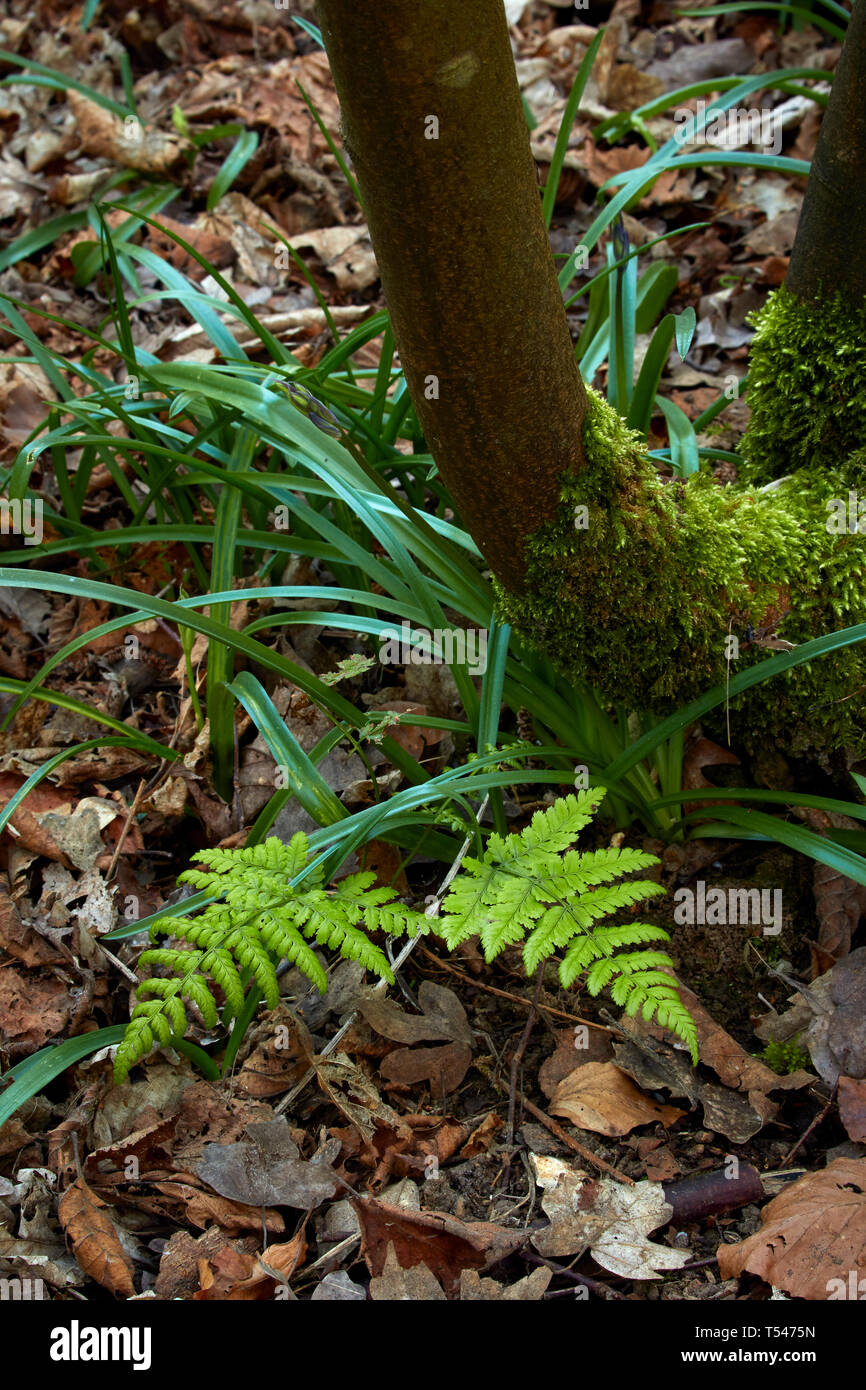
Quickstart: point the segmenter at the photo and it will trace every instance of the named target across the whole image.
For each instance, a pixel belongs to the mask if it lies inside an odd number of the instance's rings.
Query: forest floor
[[[323,999],[293,970],[282,974],[280,1007],[253,1020],[227,1079],[203,1079],[185,1054],[157,1051],[114,1088],[110,1048],[79,1062],[26,1102],[0,1129],[0,1271],[42,1280],[51,1299],[437,1299],[768,1300],[774,1285],[793,1298],[830,1298],[827,1269],[809,1245],[809,1230],[835,1208],[849,1212],[837,1268],[859,1270],[866,1233],[866,1198],[851,1189],[866,1157],[866,969],[855,943],[863,896],[856,885],[779,845],[712,838],[664,844],[636,825],[614,839],[658,854],[657,877],[670,894],[755,887],[781,895],[781,917],[749,927],[704,915],[675,934],[671,950],[699,1026],[701,1066],[693,1071],[665,1031],[622,1018],[609,1000],[562,988],[550,967],[534,1000],[515,947],[488,965],[472,942],[450,955],[433,936],[418,943],[387,1003],[371,995],[358,964],[339,963]],[[111,362],[79,329],[105,331],[110,305],[91,225],[61,220],[86,208],[116,174],[124,186],[174,185],[154,218],[221,271],[303,366],[314,366],[332,342],[321,300],[343,330],[384,306],[366,226],[300,87],[336,138],[340,116],[324,53],[284,10],[242,0],[104,4],[84,32],[81,5],[0,3],[0,46],[121,101],[124,53],[147,138],[132,164],[122,120],[81,91],[38,85],[0,85],[0,287],[45,347],[74,362]],[[244,710],[237,712],[237,783],[232,801],[217,796],[204,738],[180,726],[186,665],[174,634],[152,622],[142,656],[131,662],[118,635],[97,639],[51,673],[50,686],[185,750],[185,777],[110,745],[78,754],[32,791],[3,834],[0,886],[0,1009],[3,1070],[63,1040],[129,1019],[142,940],[99,945],[132,900],[141,918],[161,910],[202,846],[241,844],[269,794],[261,740]],[[814,27],[781,30],[773,13],[684,18],[671,5],[631,0],[575,12],[558,4],[510,5],[517,60],[541,179],[590,30],[603,21],[608,31],[570,142],[551,235],[555,253],[568,253],[590,223],[599,186],[649,153],[636,134],[610,146],[591,137],[597,122],[689,82],[805,65],[832,71],[840,45]],[[647,253],[678,273],[669,311],[695,308],[697,328],[685,361],[672,352],[659,389],[693,420],[747,367],[751,314],[785,277],[806,181],[780,173],[709,165],[664,175],[623,224],[633,246],[691,227]],[[778,751],[726,747],[723,726],[693,727],[686,742],[683,789],[745,785],[840,795],[838,770]],[[26,682],[68,638],[107,621],[108,605],[25,589],[1,592],[0,676]],[[80,715],[31,699],[0,736],[0,806],[44,759],[95,732]],[[0,327],[0,462],[8,467],[42,420],[55,388],[15,332]],[[453,719],[456,691],[441,666],[365,671],[345,688],[370,708]],[[67,555],[57,562],[67,574],[102,576],[152,595],[179,585],[186,573],[186,546],[141,542],[118,553]],[[164,362],[215,362],[218,350],[176,299],[144,294],[128,309],[136,346]],[[417,906],[438,890],[447,866],[375,842],[361,861]],[[126,498],[109,468],[92,472],[83,502],[88,524],[107,531],[127,524]],[[157,227],[138,225],[134,237],[220,301],[223,293],[197,260]],[[371,798],[365,768],[344,744],[319,769],[352,810]],[[292,629],[292,658],[317,675],[333,670],[345,652],[327,628]],[[433,773],[466,753],[447,733],[419,725],[393,733]],[[820,113],[806,98],[785,97],[784,153],[811,159]],[[280,713],[307,752],[330,723],[298,690],[282,687]],[[207,200],[239,137],[223,125],[256,131],[258,144],[212,207]],[[505,803],[513,831],[552,799],[549,785],[522,786]],[[734,450],[749,414],[737,398],[707,439]],[[821,1007],[793,995],[838,961],[846,967]],[[771,1255],[773,1236],[796,1229],[801,1242],[778,1269]],[[289,239],[308,269],[280,263],[271,227]],[[285,812],[277,834],[311,827],[309,816]],[[316,1166],[337,1174],[337,1188],[316,1196]],[[357,364],[376,369],[382,336],[366,345]],[[657,414],[649,447],[668,444],[665,416]],[[812,830],[839,830],[830,817],[803,812]],[[399,787],[400,770],[379,765],[379,786]],[[803,1037],[820,1016],[823,1041],[808,1048]],[[585,322],[585,301],[570,312],[575,338]],[[752,1238],[739,1263],[718,1253]],[[643,915],[670,927],[670,903]],[[667,138],[671,114],[648,123]],[[315,20],[306,0],[291,11]],[[637,336],[638,364],[651,332]],[[20,71],[0,55],[0,74]]]

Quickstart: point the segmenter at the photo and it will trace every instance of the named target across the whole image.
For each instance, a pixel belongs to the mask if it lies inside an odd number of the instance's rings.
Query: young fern
[[[229,1015],[237,1017],[243,1008],[245,989],[238,967],[254,979],[271,1009],[280,1002],[276,966],[283,957],[297,966],[323,994],[328,981],[311,943],[336,949],[343,957],[359,961],[368,970],[393,984],[393,974],[384,952],[366,934],[377,929],[393,935],[429,930],[429,919],[393,900],[394,890],[372,886],[376,875],[370,871],[347,876],[331,893],[324,890],[321,868],[313,869],[296,888],[291,881],[306,867],[309,856],[307,837],[299,831],[287,846],[274,836],[256,846],[233,850],[210,849],[197,854],[208,870],[187,869],[178,879],[221,899],[206,906],[198,917],[171,919],[171,934],[191,944],[194,950],[159,948],[142,953],[140,965],[164,967],[173,978],[148,978],[138,988],[139,999],[115,1058],[115,1079],[119,1083],[156,1042],[166,1045],[174,1034],[182,1036],[187,1026],[183,998],[196,1005],[206,1026],[215,1027],[219,1014],[207,976],[222,989]],[[151,938],[162,929],[157,921],[151,929]]]
[[[523,941],[523,960],[527,975],[533,975],[542,961],[564,949],[558,968],[561,982],[567,989],[585,972],[588,991],[594,996],[610,984],[612,998],[629,1016],[637,1013],[673,1031],[688,1047],[697,1064],[697,1027],[678,995],[670,958],[658,949],[623,952],[619,948],[670,939],[662,928],[645,922],[616,926],[601,923],[599,919],[665,890],[650,880],[613,882],[658,862],[656,857],[638,850],[609,848],[583,853],[569,848],[606,795],[606,788],[594,788],[560,799],[546,811],[536,813],[522,834],[490,836],[482,859],[466,858],[445,899],[437,928],[450,948],[477,934],[489,963],[506,947]]]
[[[441,918],[434,920],[394,900],[394,890],[375,886],[373,872],[356,873],[326,892],[321,867],[312,868],[294,885],[310,857],[306,835],[298,832],[287,846],[274,837],[252,848],[200,851],[205,870],[188,869],[179,879],[216,897],[196,918],[172,918],[169,930],[193,949],[162,947],[144,952],[140,964],[164,968],[170,976],[145,980],[115,1062],[118,1083],[153,1046],[185,1033],[185,998],[198,1009],[207,1028],[217,1025],[218,1009],[208,978],[221,988],[229,1017],[242,1013],[247,980],[254,979],[270,1008],[278,1006],[277,963],[289,959],[324,993],[328,981],[311,943],[329,947],[393,984],[393,976],[387,957],[367,933],[379,931],[391,936],[437,932],[450,949],[478,934],[488,963],[507,947],[523,941],[523,961],[528,976],[558,951],[560,980],[567,989],[583,974],[593,996],[609,985],[613,1000],[629,1014],[655,1020],[683,1039],[697,1062],[697,1028],[678,995],[670,958],[658,949],[623,950],[670,939],[662,928],[647,923],[608,924],[599,920],[665,890],[651,880],[616,881],[658,862],[654,856],[632,849],[572,850],[572,845],[607,793],[602,787],[564,797],[534,817],[521,834],[491,835],[480,860],[467,856],[443,900]]]

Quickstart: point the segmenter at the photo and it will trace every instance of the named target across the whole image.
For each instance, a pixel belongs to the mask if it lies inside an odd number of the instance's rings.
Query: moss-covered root
[[[838,293],[819,304],[807,303],[783,287],[772,294],[753,320],[756,332],[750,351],[747,398],[752,416],[741,446],[745,464],[744,475],[753,481],[765,481],[805,468],[840,465],[866,442],[866,306],[850,307]]]
[[[562,484],[558,514],[530,539],[528,581],[519,595],[498,591],[502,614],[530,644],[545,650],[565,674],[632,708],[666,713],[768,653],[747,640],[750,629],[778,627],[779,635],[795,644],[865,619],[862,583],[866,537],[843,527],[840,508],[860,484],[866,513],[866,450],[839,468],[810,468],[763,489],[742,485],[722,486],[703,473],[687,481],[661,479],[654,465],[614,410],[593,390],[584,430],[587,469]],[[748,708],[736,728],[747,742],[778,733],[790,747],[866,747],[866,648],[861,644],[781,676],[741,698]],[[739,639],[739,655],[731,657],[731,635]]]

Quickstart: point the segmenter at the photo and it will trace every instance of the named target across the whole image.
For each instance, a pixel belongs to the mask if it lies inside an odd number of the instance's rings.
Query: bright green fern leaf
[[[282,958],[292,963],[324,994],[328,981],[313,945],[330,947],[392,983],[393,975],[386,955],[367,933],[381,929],[392,935],[428,931],[431,923],[422,915],[393,900],[394,890],[373,886],[376,876],[368,872],[349,876],[332,893],[324,890],[321,868],[307,874],[296,888],[292,882],[307,865],[309,850],[306,836],[299,831],[287,846],[275,837],[244,849],[207,849],[197,855],[207,869],[189,869],[178,878],[218,899],[207,905],[197,917],[172,919],[165,928],[194,949],[162,947],[144,952],[140,963],[168,973],[143,981],[138,990],[139,999],[117,1054],[114,1076],[119,1083],[155,1043],[165,1044],[186,1031],[185,999],[197,1009],[207,1028],[216,1027],[220,1013],[209,980],[221,990],[225,1001],[224,1019],[237,1018],[243,1011],[248,982],[255,981],[270,1009],[280,1002],[276,968]],[[151,930],[152,937],[162,930],[158,921]]]
[[[536,814],[524,832],[506,837],[491,835],[482,859],[467,858],[443,902],[441,917],[434,927],[450,948],[477,934],[488,963],[507,947],[523,941],[523,961],[527,974],[532,976],[543,961],[564,950],[559,966],[561,983],[568,988],[583,974],[592,995],[610,985],[612,998],[631,1015],[641,1010],[644,1019],[654,1018],[685,1041],[697,1063],[697,1030],[678,994],[670,957],[658,950],[620,950],[669,939],[663,928],[639,922],[613,926],[599,920],[665,891],[653,880],[619,880],[659,862],[654,856],[632,849],[573,850],[572,845],[606,794],[604,787],[559,799],[550,809]]]

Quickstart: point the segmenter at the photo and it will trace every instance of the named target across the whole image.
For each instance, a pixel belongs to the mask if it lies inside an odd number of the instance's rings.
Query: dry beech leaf
[[[569,1119],[576,1127],[611,1137],[622,1136],[638,1126],[659,1122],[667,1128],[686,1112],[677,1108],[656,1102],[639,1090],[620,1068],[610,1062],[588,1063],[569,1074],[556,1088],[548,1108],[551,1114]]]
[[[532,1237],[533,1244],[541,1255],[554,1258],[581,1254],[588,1249],[601,1267],[624,1278],[644,1280],[657,1279],[659,1270],[677,1269],[692,1257],[689,1252],[655,1244],[648,1239],[649,1233],[670,1221],[673,1209],[666,1199],[661,1185],[643,1181],[628,1187],[609,1178],[595,1178],[557,1159],[533,1154],[530,1158],[539,1186],[546,1190],[541,1205],[552,1225]]]
[[[855,1288],[866,1271],[866,1160],[842,1158],[830,1163],[824,1170],[806,1175],[772,1200],[761,1212],[762,1229],[737,1245],[720,1245],[717,1254],[722,1278],[735,1278],[746,1270],[794,1297],[813,1300],[843,1299],[850,1297],[850,1276],[853,1272]]]
[[[64,1194],[59,1203],[58,1216],[71,1244],[74,1255],[81,1269],[98,1283],[119,1297],[130,1298],[135,1294],[132,1262],[124,1250],[104,1202],[94,1193],[82,1179],[78,1179]]]

